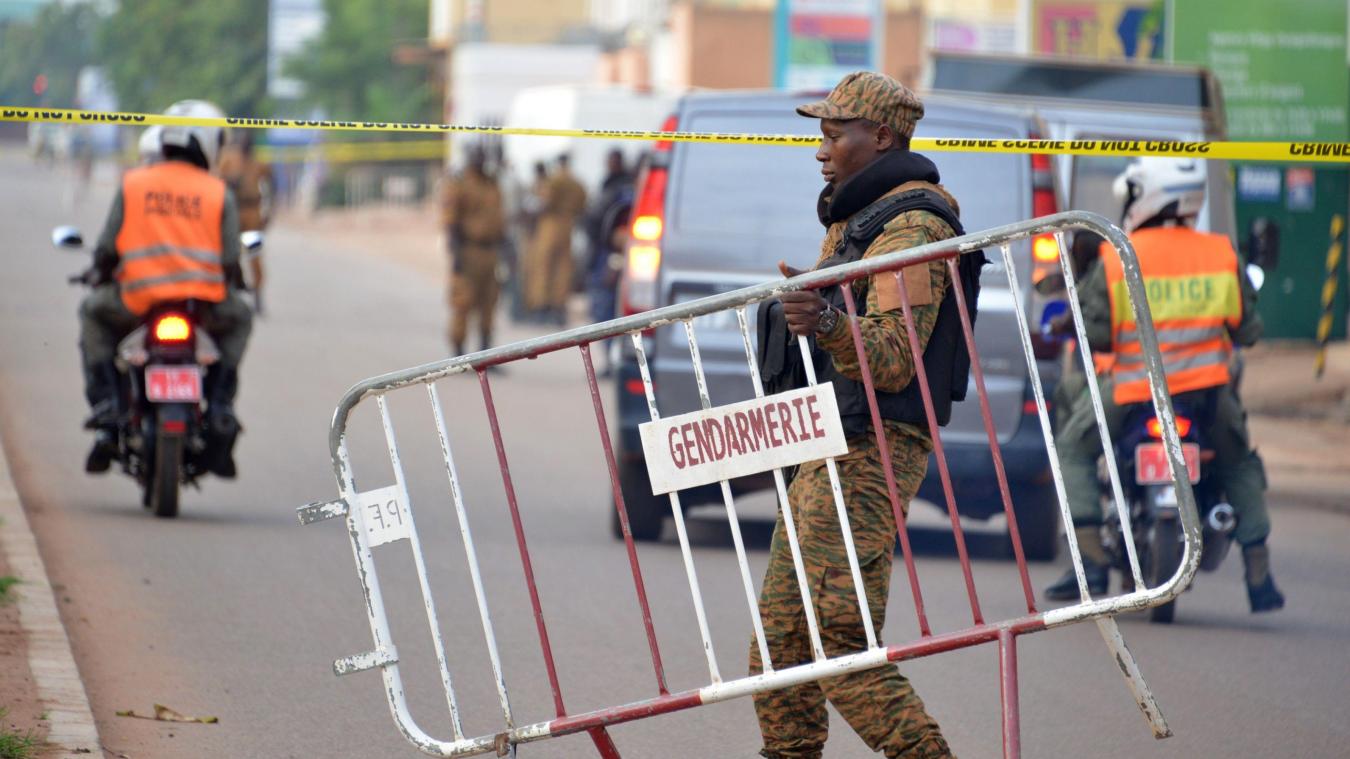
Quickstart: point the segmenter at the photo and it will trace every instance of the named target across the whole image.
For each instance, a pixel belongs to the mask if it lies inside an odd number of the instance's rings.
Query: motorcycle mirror
[[[1255,290],[1259,291],[1263,285],[1266,274],[1263,269],[1255,264],[1248,264],[1246,268],[1246,272],[1250,282]]]
[[[1066,280],[1061,271],[1055,271],[1055,272],[1047,274],[1034,283],[1034,288],[1037,293],[1044,295],[1055,295],[1064,291],[1066,287]]]
[[[55,247],[60,248],[77,250],[83,248],[83,238],[79,229],[73,226],[61,226],[54,229],[51,234],[52,243]]]
[[[242,231],[240,238],[241,244],[246,250],[255,251],[261,249],[264,239],[264,235],[262,231],[258,230]]]
[[[1247,260],[1265,270],[1273,270],[1278,266],[1280,255],[1280,229],[1277,223],[1266,217],[1257,217],[1249,224],[1247,239]]]

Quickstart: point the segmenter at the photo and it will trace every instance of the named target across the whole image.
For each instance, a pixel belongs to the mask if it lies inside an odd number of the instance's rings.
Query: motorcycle
[[[142,490],[142,504],[158,517],[172,518],[178,515],[181,484],[200,488],[198,480],[210,470],[209,465],[222,446],[233,445],[233,434],[223,436],[208,427],[204,381],[207,372],[220,358],[219,350],[207,332],[198,327],[198,302],[189,301],[159,303],[144,316],[139,326],[119,342],[115,354],[118,391],[116,398],[116,456],[122,470],[137,481]],[[60,249],[78,250],[84,247],[81,233],[73,227],[60,227],[52,232],[53,244]],[[92,287],[101,284],[92,269],[67,278],[70,284]],[[243,243],[261,245],[261,238]]]
[[[1150,404],[1137,404],[1127,410],[1114,450],[1142,577],[1148,587],[1159,587],[1175,574],[1183,558],[1184,538],[1173,480],[1162,438],[1162,428]],[[1202,524],[1201,571],[1212,572],[1220,567],[1232,544],[1237,515],[1208,466],[1201,466],[1215,459],[1215,451],[1208,447],[1202,431],[1210,428],[1217,396],[1213,391],[1199,391],[1173,396],[1173,406],[1184,459]],[[1136,589],[1119,519],[1106,519],[1104,542],[1111,566],[1122,573],[1124,593]],[[1041,337],[1046,340],[1062,339],[1069,330],[1067,301],[1055,300],[1047,304],[1041,320]],[[1169,624],[1175,618],[1175,599],[1150,609],[1150,621]],[[1036,285],[1041,294],[1058,294],[1063,288],[1062,274]],[[1245,272],[1254,289],[1260,291],[1266,275],[1259,266],[1248,265]],[[1239,386],[1244,363],[1240,351],[1233,360],[1231,385],[1235,393]],[[1076,359],[1066,343],[1066,360]]]
[[[1174,575],[1181,563],[1184,541],[1177,498],[1162,438],[1162,428],[1150,404],[1139,404],[1129,409],[1114,448],[1129,515],[1142,578],[1148,587],[1159,587]],[[1203,434],[1213,416],[1214,391],[1198,391],[1174,396],[1173,404],[1186,467],[1202,525],[1201,571],[1217,571],[1231,547],[1237,517],[1232,506],[1223,500],[1223,492],[1208,464],[1215,456]],[[1112,565],[1121,571],[1125,593],[1134,590],[1133,578],[1119,520],[1106,519],[1104,542]],[[1176,603],[1176,599],[1150,609],[1150,620],[1166,624],[1174,619]]]

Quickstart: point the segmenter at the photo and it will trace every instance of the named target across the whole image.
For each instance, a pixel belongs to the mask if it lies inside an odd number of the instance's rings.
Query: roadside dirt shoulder
[[[22,737],[31,738],[35,748],[43,743],[50,727],[30,667],[26,635],[21,625],[16,596],[26,591],[21,578],[13,585],[10,579],[15,577],[3,550],[0,550],[0,587],[7,587],[7,591],[0,593],[0,709],[5,710],[0,720],[0,742],[8,737],[15,742]]]
[[[1307,506],[1350,514],[1350,343],[1340,342],[1328,346],[1325,371],[1319,379],[1314,374],[1316,346],[1305,342],[1270,342],[1246,351],[1241,393],[1247,409],[1252,440],[1264,460],[1270,489],[1268,501],[1275,507],[1286,504]]]

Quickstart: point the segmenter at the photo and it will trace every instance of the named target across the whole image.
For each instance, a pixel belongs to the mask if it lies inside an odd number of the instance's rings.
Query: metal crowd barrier
[[[513,753],[518,744],[587,731],[602,757],[619,757],[605,726],[681,710],[983,643],[996,643],[999,650],[1005,757],[1019,757],[1016,637],[1093,619],[1156,737],[1171,734],[1115,624],[1114,616],[1168,602],[1187,587],[1199,563],[1200,523],[1184,460],[1137,258],[1125,234],[1096,213],[1070,211],[693,301],[376,377],[356,385],[341,399],[331,427],[330,450],[341,497],[298,509],[301,524],[345,516],[373,640],[372,650],[336,661],[337,675],[379,668],[388,702],[399,730],[420,750],[439,757]],[[1012,243],[1047,233],[1055,235],[1084,366],[1092,366],[1063,233],[1070,229],[1092,230],[1107,240],[1120,255],[1183,524],[1184,556],[1176,575],[1158,588],[1144,587],[1114,457],[1105,456],[1134,580],[1134,591],[1113,597],[1091,599],[1073,529],[1066,535],[1082,598],[1077,604],[1042,612],[1036,608],[969,316],[959,285],[955,289],[964,338],[972,357],[972,373],[1007,518],[1027,614],[993,623],[983,618],[922,362],[916,366],[972,618],[970,627],[936,634],[929,625],[905,520],[890,466],[885,471],[919,629],[918,639],[895,645],[879,646],[864,592],[857,593],[868,644],[864,650],[828,659],[823,653],[781,469],[773,473],[807,617],[814,661],[778,670],[771,666],[731,489],[724,480],[721,486],[755,638],[765,666],[763,674],[724,679],[717,666],[679,493],[669,496],[709,672],[708,686],[674,693],[669,690],[636,547],[630,533],[608,426],[591,357],[591,345],[608,338],[631,336],[653,421],[659,417],[642,335],[664,325],[683,324],[704,409],[711,405],[692,319],[730,309],[735,310],[755,394],[764,397],[747,320],[747,307],[790,291],[834,285],[937,260],[945,261],[957,283],[957,256],[985,249],[1001,251],[1064,523],[1071,524],[1063,482],[1011,247]],[[645,700],[579,713],[566,711],[492,392],[490,368],[573,348],[578,350],[587,379],[656,680],[657,694]],[[556,714],[551,720],[519,724],[513,712],[446,422],[434,382],[467,371],[477,373]],[[436,427],[500,705],[501,730],[473,737],[464,732],[386,396],[410,387],[424,387]],[[410,713],[372,549],[406,539],[411,552],[454,733],[449,739],[435,739],[416,724]],[[358,490],[348,450],[348,420],[355,406],[373,398],[378,408],[396,484],[367,493]],[[843,287],[852,334],[865,381],[875,433],[882,427],[850,287]],[[827,462],[855,589],[862,583],[833,459]],[[1089,373],[1089,385],[1106,451],[1112,451],[1095,377]],[[906,324],[912,324],[905,287],[899,287]],[[915,355],[922,354],[912,326],[907,337]],[[885,435],[876,435],[883,459],[890,458]]]

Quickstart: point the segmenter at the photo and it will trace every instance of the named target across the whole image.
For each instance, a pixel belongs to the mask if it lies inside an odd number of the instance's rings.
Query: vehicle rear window
[[[668,199],[671,228],[688,232],[766,235],[799,239],[803,236],[820,238],[824,232],[816,217],[816,200],[824,184],[811,147],[771,147],[685,143],[678,146],[674,196]],[[944,186],[957,197],[965,229],[974,231],[1021,220],[1030,213],[1030,180],[1026,155],[945,152],[928,154],[938,166]],[[789,111],[785,114],[725,113],[696,114],[680,127],[695,131],[816,134],[819,124]],[[919,136],[1003,139],[1022,137],[1012,127],[938,120],[921,121]]]
[[[1207,108],[1211,106],[1210,93],[1202,74],[1193,70],[1137,69],[1085,66],[1080,63],[1037,60],[1018,61],[999,58],[938,56],[932,88],[939,90],[991,93],[1037,97],[1071,98],[1135,104]]]
[[[1113,220],[1119,219],[1122,203],[1114,196],[1113,185],[1116,177],[1125,170],[1130,158],[1126,156],[1074,156],[1070,204],[1071,209],[1093,211]]]
[[[757,146],[689,143],[677,145],[675,196],[668,199],[671,226],[688,232],[757,235],[790,238],[821,237],[824,232],[816,217],[815,204],[823,183],[812,147]],[[694,115],[679,127],[692,131],[787,134],[818,134],[818,123],[787,111],[785,115],[723,112]]]

